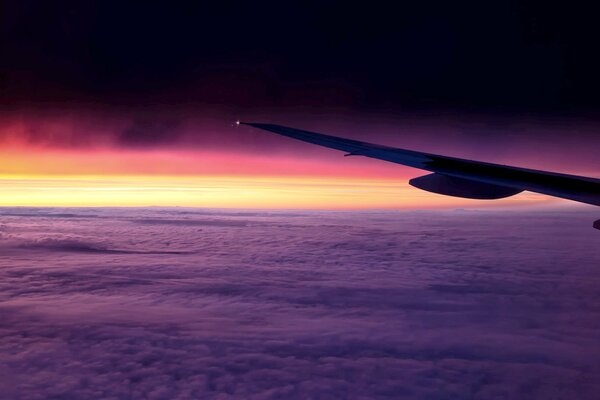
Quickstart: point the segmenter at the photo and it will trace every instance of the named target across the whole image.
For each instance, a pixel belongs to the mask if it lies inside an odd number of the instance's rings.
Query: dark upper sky
[[[467,111],[592,112],[600,107],[600,59],[597,54],[600,29],[595,11],[568,4],[556,5],[546,1],[425,1],[382,4],[375,2],[315,1],[298,4],[287,2],[219,2],[29,1],[3,1],[0,11],[0,100],[4,107],[26,104],[82,104],[126,106],[152,104],[207,104],[234,107],[271,107],[341,106],[362,109],[446,109]]]

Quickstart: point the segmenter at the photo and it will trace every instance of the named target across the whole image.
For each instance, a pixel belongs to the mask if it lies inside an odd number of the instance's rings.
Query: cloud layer
[[[506,212],[490,211],[410,212],[274,212],[166,209],[1,209],[0,222],[0,397],[9,399],[89,398],[174,399],[376,398],[443,399],[595,398],[600,389],[600,306],[597,238],[589,223],[595,216],[583,211]]]

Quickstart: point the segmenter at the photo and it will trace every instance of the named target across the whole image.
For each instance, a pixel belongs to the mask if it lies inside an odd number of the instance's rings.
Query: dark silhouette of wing
[[[239,124],[247,125],[296,139],[346,152],[346,155],[359,155],[396,163],[432,172],[433,173],[413,179],[408,182],[417,188],[436,193],[457,197],[480,199],[497,199],[512,196],[525,190],[594,205],[600,206],[600,180],[591,178],[502,165],[431,154],[379,145],[272,124],[242,122]],[[600,229],[600,219],[593,226]]]

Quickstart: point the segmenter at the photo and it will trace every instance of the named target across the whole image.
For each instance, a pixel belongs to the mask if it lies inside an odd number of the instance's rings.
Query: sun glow
[[[75,151],[5,149],[0,155],[0,206],[170,206],[334,209],[357,209],[378,208],[382,209],[427,208],[493,205],[488,202],[460,199],[436,195],[418,190],[407,184],[408,179],[423,172],[361,158],[349,162],[343,158],[319,159],[303,159],[291,156],[264,157],[260,155],[213,153],[209,152],[117,150]],[[540,201],[540,196],[523,194],[499,203],[518,204]]]
[[[344,209],[387,208],[428,208],[464,206],[467,200],[439,196],[414,189],[405,182],[388,179],[314,178],[308,177],[225,176],[137,176],[0,176],[0,206],[184,206],[217,207]],[[503,202],[514,203],[526,203],[539,200],[538,196],[523,195]],[[486,205],[490,203],[470,201],[470,205]]]

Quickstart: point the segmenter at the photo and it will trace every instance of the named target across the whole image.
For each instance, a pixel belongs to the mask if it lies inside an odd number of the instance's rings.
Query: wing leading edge
[[[502,165],[444,156],[396,148],[307,131],[273,124],[253,123],[242,122],[239,124],[247,125],[299,140],[346,152],[349,155],[358,155],[396,163],[428,171],[433,173],[410,180],[411,185],[427,191],[457,197],[481,199],[497,199],[512,196],[525,190],[593,205],[600,206],[600,179]],[[593,225],[600,230],[600,220]]]

